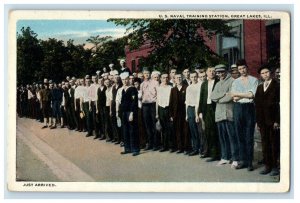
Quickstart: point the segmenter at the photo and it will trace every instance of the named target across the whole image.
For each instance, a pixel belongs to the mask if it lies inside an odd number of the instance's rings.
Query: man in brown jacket
[[[172,126],[174,126],[175,138],[175,140],[173,136],[173,144],[176,139],[177,145],[177,149],[178,149],[177,153],[182,153],[185,151],[187,155],[188,155],[191,149],[190,138],[189,139],[188,128],[188,124],[186,120],[185,103],[186,94],[186,90],[187,86],[182,83],[182,75],[180,74],[176,74],[175,76],[175,80],[176,86],[171,89],[170,102],[169,107],[170,119],[173,124]]]

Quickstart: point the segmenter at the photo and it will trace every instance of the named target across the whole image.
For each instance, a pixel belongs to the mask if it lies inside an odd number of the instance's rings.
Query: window
[[[229,37],[221,35],[218,36],[218,45],[217,43],[218,50],[218,54],[224,58],[227,62],[229,66],[235,63],[238,59],[243,58],[243,42],[242,27],[243,23],[242,20],[236,20],[238,21],[233,21],[229,22],[229,24],[232,28],[231,32],[233,36]]]

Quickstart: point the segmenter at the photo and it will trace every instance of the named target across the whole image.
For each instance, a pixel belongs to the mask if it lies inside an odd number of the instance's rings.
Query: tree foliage
[[[103,67],[107,67],[109,63],[113,63],[117,66],[119,57],[125,57],[124,48],[127,41],[126,37],[113,40],[110,36],[102,37],[96,36],[92,36],[86,41],[95,44],[91,49],[86,48],[84,44],[74,44],[74,40],[70,39],[66,43],[61,40],[58,40],[54,38],[50,38],[46,40],[39,40],[37,34],[29,27],[25,28],[23,27],[20,33],[17,33],[17,80],[19,84],[29,84],[35,82],[42,82],[44,77],[58,82],[63,80],[67,76],[82,77],[87,74],[95,74],[96,70],[102,69]]]
[[[215,65],[223,60],[210,49],[206,42],[212,39],[212,36],[219,34],[227,36],[230,36],[230,28],[227,24],[227,21],[221,20],[202,20],[170,19],[166,20],[156,19],[112,19],[108,20],[111,21],[118,25],[126,26],[129,40],[129,46],[131,50],[138,48],[145,43],[150,43],[152,51],[148,57],[142,59],[142,65],[153,67],[154,69],[167,70],[170,66],[174,66],[181,70],[185,68],[193,68],[196,64],[204,67],[212,65]]]

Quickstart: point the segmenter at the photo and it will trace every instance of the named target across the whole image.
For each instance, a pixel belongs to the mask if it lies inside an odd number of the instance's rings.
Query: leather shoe
[[[247,171],[253,171],[254,169],[255,168],[251,165],[250,164],[247,168]]]
[[[86,137],[88,137],[92,136],[92,135],[88,133],[87,135],[86,133]]]
[[[179,154],[185,152],[182,150],[180,150],[175,153]]]
[[[119,154],[124,155],[132,152],[128,151],[123,151]]]
[[[146,150],[151,150],[154,149],[150,146],[148,146],[143,150],[148,151]]]
[[[206,158],[209,156],[205,154],[201,154],[200,157],[201,159]]]
[[[164,152],[168,150],[166,148],[162,148],[158,151],[160,152]]]
[[[218,160],[215,158],[210,158],[205,161],[207,162],[212,162]]]
[[[137,156],[141,153],[138,152],[135,152],[131,155],[133,156]]]
[[[269,175],[272,176],[278,176],[280,174],[278,169],[272,169],[272,170]]]
[[[259,172],[261,175],[265,175],[271,172],[271,170],[269,169],[265,169]]]
[[[189,152],[189,156],[194,156],[199,154],[198,151],[194,151],[190,153]]]
[[[175,149],[170,149],[169,152],[172,153],[176,151]]]
[[[242,169],[246,167],[244,164],[239,164],[234,168],[237,169]]]

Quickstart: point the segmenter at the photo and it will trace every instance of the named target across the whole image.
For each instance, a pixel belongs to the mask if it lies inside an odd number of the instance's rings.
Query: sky
[[[86,47],[89,47],[90,44],[85,41],[91,36],[98,36],[96,35],[105,36],[112,36],[113,38],[117,38],[121,37],[125,35],[126,28],[122,26],[117,26],[112,22],[108,22],[105,20],[19,20],[17,23],[17,31],[19,34],[22,27],[29,27],[38,35],[38,39],[45,40],[49,38],[55,38],[59,40],[66,42],[70,39],[74,39],[74,44],[86,44]]]

